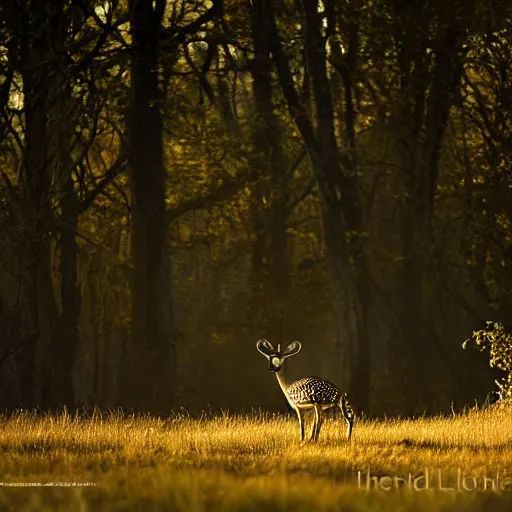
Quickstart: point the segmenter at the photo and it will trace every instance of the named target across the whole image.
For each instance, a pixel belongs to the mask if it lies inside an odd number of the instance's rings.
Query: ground
[[[98,413],[89,418],[64,414],[54,416],[21,412],[0,418],[0,510],[92,510],[165,510],[181,512],[276,511],[304,512],[351,511],[503,511],[512,509],[512,411],[506,410],[472,411],[453,417],[407,420],[358,421],[350,444],[344,440],[345,422],[334,415],[326,420],[317,444],[301,443],[298,424],[295,417],[257,413],[247,416],[224,415],[192,419],[183,414],[164,419]],[[428,475],[430,489],[422,491]]]

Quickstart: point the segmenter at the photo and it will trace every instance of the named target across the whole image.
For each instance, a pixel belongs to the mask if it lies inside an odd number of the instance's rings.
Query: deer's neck
[[[296,408],[295,407],[289,395],[288,390],[289,385],[284,375],[284,366],[282,367],[280,371],[276,372],[275,374],[280,387],[287,400],[289,404],[292,408]]]

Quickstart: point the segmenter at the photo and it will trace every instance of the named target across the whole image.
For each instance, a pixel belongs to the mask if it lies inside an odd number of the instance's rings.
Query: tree
[[[284,129],[273,105],[274,87],[271,62],[271,37],[272,31],[265,5],[261,3],[254,3],[251,17],[254,58],[249,62],[254,100],[255,110],[253,125],[253,141],[254,155],[252,161],[253,170],[257,181],[253,188],[254,203],[253,212],[255,239],[253,251],[253,269],[256,285],[253,290],[254,310],[266,312],[267,326],[268,332],[275,336],[280,336],[281,315],[291,290],[288,247],[287,223],[289,215],[290,201],[289,187],[294,169],[284,146]]]
[[[3,25],[8,51],[8,79],[3,85],[6,100],[1,111],[5,138],[11,154],[10,169],[1,173],[14,225],[9,226],[11,272],[21,291],[18,305],[10,296],[6,302],[13,306],[21,325],[15,356],[19,371],[20,401],[25,407],[76,406],[73,377],[77,351],[80,345],[79,321],[81,305],[81,293],[78,282],[78,256],[77,233],[79,216],[91,205],[99,193],[119,172],[119,166],[115,166],[89,190],[86,176],[77,177],[77,169],[83,168],[91,142],[98,134],[98,112],[94,110],[87,115],[81,105],[99,107],[94,100],[94,86],[85,94],[79,80],[87,81],[93,62],[98,56],[114,26],[96,20],[85,5],[81,6],[63,1],[48,7],[44,2],[35,2],[30,8],[13,1],[5,4]]]
[[[133,219],[132,245],[134,269],[132,291],[132,362],[131,371],[137,375],[133,391],[138,398],[139,409],[159,413],[167,411],[172,405],[176,382],[176,351],[175,328],[173,319],[169,248],[167,242],[168,222],[169,216],[166,210],[166,174],[163,145],[162,92],[160,84],[162,43],[165,39],[165,50],[174,63],[177,51],[187,34],[195,32],[214,16],[222,5],[222,1],[216,1],[213,6],[192,22],[179,26],[183,19],[172,16],[172,24],[164,31],[164,17],[167,0],[131,0],[130,5],[132,41],[132,57],[131,80],[132,94],[128,124],[130,147],[129,161],[133,206],[132,213]]]

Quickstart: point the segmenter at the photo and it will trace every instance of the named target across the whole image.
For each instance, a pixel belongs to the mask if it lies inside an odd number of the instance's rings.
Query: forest
[[[493,389],[495,376],[483,354],[461,343],[489,320],[512,323],[512,1],[501,0],[1,0],[0,11],[0,409],[118,408],[164,415],[174,410],[286,410],[283,396],[254,344],[263,337],[275,343],[300,340],[304,348],[287,370],[295,376],[321,375],[346,390],[356,411],[375,416],[433,414],[472,405]]]

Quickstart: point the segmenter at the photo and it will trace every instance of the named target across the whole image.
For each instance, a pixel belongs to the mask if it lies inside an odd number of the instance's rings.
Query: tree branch
[[[233,197],[243,186],[247,184],[248,180],[244,179],[238,180],[226,180],[218,187],[208,194],[204,196],[183,201],[181,204],[173,208],[168,209],[166,213],[166,220],[169,224],[182,215],[190,211],[206,208],[226,199]]]
[[[213,3],[212,7],[205,12],[196,19],[183,27],[179,27],[173,26],[163,32],[159,39],[166,39],[170,37],[174,37],[174,42],[182,43],[187,35],[195,33],[205,24],[213,20],[216,16],[222,12],[223,8],[223,0],[213,0],[212,3]]]
[[[121,152],[118,158],[100,181],[86,196],[79,204],[78,209],[78,213],[80,214],[86,211],[92,204],[101,191],[117,177],[124,169],[127,163],[127,159],[123,152]]]

